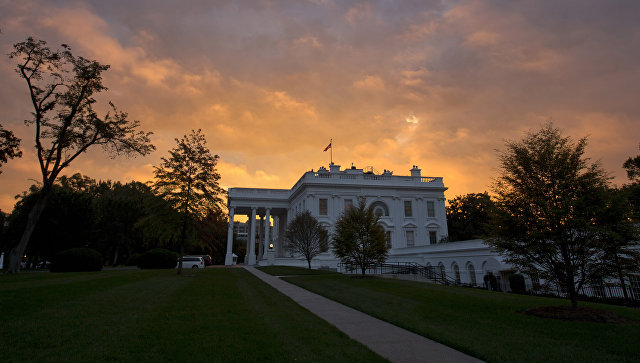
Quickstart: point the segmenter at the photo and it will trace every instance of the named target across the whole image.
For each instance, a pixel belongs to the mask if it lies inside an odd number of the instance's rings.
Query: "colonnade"
[[[282,252],[282,246],[280,242],[283,238],[284,230],[286,222],[286,214],[271,215],[271,208],[250,207],[248,223],[249,234],[247,239],[246,248],[245,264],[254,265],[263,261],[270,265],[274,264],[276,254],[280,255]],[[229,207],[229,219],[227,245],[227,250],[225,258],[225,265],[229,266],[233,264],[233,240],[235,207]],[[263,231],[256,256],[256,227],[255,223],[258,223],[260,231]],[[271,218],[273,217],[274,227],[274,236],[270,236],[271,228]],[[259,209],[264,212],[259,214],[259,220],[256,219]],[[248,212],[248,208],[241,208]]]

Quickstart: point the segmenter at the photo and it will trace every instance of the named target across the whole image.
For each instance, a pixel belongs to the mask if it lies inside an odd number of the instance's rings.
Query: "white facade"
[[[247,215],[249,224],[257,223],[257,229],[248,228],[247,253],[245,263],[252,264],[304,265],[307,261],[288,255],[283,246],[283,237],[287,222],[293,219],[298,212],[309,211],[331,233],[336,222],[345,209],[358,203],[358,198],[364,197],[368,206],[373,206],[390,241],[389,262],[415,262],[422,265],[443,266],[449,276],[456,276],[456,269],[463,284],[475,281],[481,286],[484,274],[488,271],[497,273],[508,268],[497,254],[493,252],[480,240],[449,243],[440,243],[448,235],[444,193],[446,188],[441,177],[423,177],[419,168],[415,165],[408,176],[398,176],[389,171],[377,174],[353,167],[341,171],[339,165],[331,164],[329,170],[322,167],[317,172],[307,171],[290,190],[278,189],[230,188],[228,194],[230,225],[226,264],[232,264],[231,254],[233,221],[235,215]],[[316,257],[312,262],[313,266],[335,268],[339,261],[330,251]],[[255,233],[256,229],[265,233]]]

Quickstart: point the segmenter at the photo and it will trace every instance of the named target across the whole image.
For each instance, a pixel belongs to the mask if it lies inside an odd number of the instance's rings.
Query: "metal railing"
[[[412,262],[398,262],[394,263],[389,263],[371,264],[366,267],[366,274],[376,274],[381,275],[385,274],[400,275],[416,275],[431,281],[432,282],[447,285],[465,285],[448,276],[437,267],[431,266],[425,266]],[[338,263],[338,271],[351,274],[357,273],[361,273],[361,267],[353,263]]]

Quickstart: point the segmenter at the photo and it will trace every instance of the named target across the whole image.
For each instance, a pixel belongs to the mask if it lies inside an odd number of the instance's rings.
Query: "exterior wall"
[[[306,266],[306,261],[302,258],[290,255],[284,250],[282,237],[287,224],[300,212],[309,211],[331,234],[345,207],[345,201],[350,199],[355,206],[359,197],[364,197],[368,206],[373,205],[384,210],[380,222],[386,230],[391,232],[391,247],[388,262],[413,262],[423,265],[443,265],[448,276],[455,276],[456,265],[462,283],[471,283],[475,274],[476,284],[482,285],[482,278],[489,270],[497,276],[510,268],[501,258],[480,240],[446,243],[439,243],[448,234],[445,205],[445,187],[442,178],[420,176],[420,170],[415,167],[411,170],[411,176],[396,176],[389,172],[378,175],[364,172],[360,169],[339,170],[339,165],[331,165],[331,171],[322,168],[317,172],[306,172],[290,190],[273,189],[229,188],[229,207],[234,209],[236,214],[250,214],[253,209],[261,214],[269,208],[272,216],[279,216],[276,233],[270,233],[270,239],[275,241],[276,259],[257,261],[261,264],[293,265]],[[337,268],[339,260],[329,251],[313,258],[312,268]],[[412,203],[412,216],[405,216],[405,200]],[[327,202],[327,213],[320,215],[320,202],[324,198]],[[414,246],[407,246],[407,232],[414,232]],[[434,216],[428,216],[428,202],[433,202]],[[436,232],[435,244],[431,243],[429,232]]]

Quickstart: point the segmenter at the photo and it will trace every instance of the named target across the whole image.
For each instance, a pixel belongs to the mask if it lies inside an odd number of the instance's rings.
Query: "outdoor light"
[[[275,244],[271,243],[269,245],[269,249],[273,249],[274,245]]]

